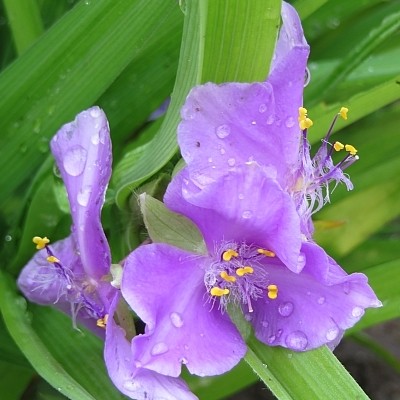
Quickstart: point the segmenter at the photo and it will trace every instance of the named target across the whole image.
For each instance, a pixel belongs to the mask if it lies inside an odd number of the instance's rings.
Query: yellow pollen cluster
[[[335,151],[339,151],[343,149],[344,149],[344,145],[340,142],[336,141],[333,145],[333,146],[335,150]]]
[[[343,107],[342,106],[339,112],[340,117],[344,119],[345,120],[347,120],[347,114],[349,110],[347,109],[349,108]]]
[[[47,259],[48,262],[53,263],[57,263],[61,261],[57,258],[58,257],[53,256],[48,256]]]
[[[224,289],[217,287],[213,287],[212,289],[211,287],[210,294],[213,296],[221,297],[221,296],[229,294],[229,289]]]
[[[46,245],[51,241],[46,237],[42,238],[38,236],[34,236],[32,240],[33,243],[36,244],[36,249],[40,250],[46,247]]]
[[[248,266],[244,266],[244,267],[239,268],[236,270],[236,274],[241,277],[247,274],[252,274],[254,271],[252,267]]]
[[[224,261],[230,261],[233,257],[237,257],[238,255],[238,254],[235,250],[231,249],[229,249],[224,252],[223,251],[222,257]]]
[[[268,298],[269,298],[273,300],[277,298],[278,294],[278,289],[277,285],[273,284],[271,284],[267,286],[268,294],[267,292]]]
[[[354,156],[355,155],[357,154],[357,150],[354,146],[347,144],[345,146],[345,150],[350,153],[350,154]]]
[[[97,320],[96,324],[98,327],[105,328],[107,324],[108,319],[108,315],[107,313],[104,317]]]
[[[299,124],[300,129],[303,130],[310,128],[313,124],[313,122],[307,115],[307,109],[303,107],[300,107],[299,110],[299,114],[298,118]]]
[[[275,257],[275,253],[272,251],[263,249],[259,248],[261,249],[257,249],[257,252],[260,254],[264,255],[268,257]]]
[[[228,282],[232,283],[236,282],[236,277],[228,275],[229,274],[225,271],[222,271],[220,274],[221,278]]]

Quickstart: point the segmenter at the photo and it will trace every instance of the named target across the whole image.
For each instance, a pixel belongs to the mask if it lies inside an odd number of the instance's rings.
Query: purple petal
[[[221,85],[208,83],[192,89],[181,112],[182,120],[178,128],[178,141],[181,148],[182,155],[188,165],[192,177],[197,184],[204,185],[216,180],[222,174],[236,165],[241,164],[250,160],[255,160],[261,164],[268,165],[281,180],[287,173],[287,166],[285,160],[286,137],[281,133],[285,129],[276,125],[275,94],[272,87],[269,83],[255,83],[251,84],[237,83],[229,83]]]
[[[73,222],[73,230],[76,236],[83,266],[87,274],[94,279],[98,280],[109,271],[110,261],[110,251],[101,224],[100,215],[108,182],[111,174],[111,144],[107,119],[103,111],[96,106],[79,114],[74,121],[63,126],[54,137],[51,142],[51,148],[66,187],[70,204]]]
[[[111,304],[109,317],[106,328],[106,335],[104,355],[107,368],[110,377],[114,384],[122,393],[133,399],[140,400],[160,399],[183,400],[193,400],[198,399],[189,390],[184,381],[178,378],[168,377],[143,368],[137,368],[132,355],[130,343],[125,336],[125,331],[114,322],[114,314],[120,297],[118,293]]]
[[[201,376],[222,374],[235,366],[245,354],[246,347],[239,333],[226,314],[222,314],[218,308],[209,302],[204,283],[204,264],[210,262],[208,258],[196,256],[168,245],[160,244],[153,244],[139,247],[126,260],[121,288],[124,297],[135,312],[146,324],[145,334],[137,336],[132,341],[133,359],[143,367],[170,376],[179,376],[184,363],[190,372]],[[214,339],[217,333],[218,340]]]
[[[167,190],[164,200],[167,206],[174,211],[181,213],[191,219],[199,228],[202,232],[210,253],[222,240],[251,244],[273,251],[287,267],[296,272],[300,271],[303,265],[298,262],[301,242],[300,223],[295,207],[289,195],[281,190],[278,184],[266,174],[264,170],[254,163],[250,163],[233,169],[217,181],[208,185],[201,190],[188,179],[186,169],[174,178]]]
[[[44,305],[52,305],[60,301],[70,304],[65,297],[67,290],[66,274],[73,276],[81,276],[83,273],[83,268],[76,250],[76,244],[72,236],[70,236],[51,245],[52,250],[60,260],[67,260],[68,264],[68,271],[59,270],[55,265],[47,261],[48,254],[45,249],[38,251],[23,269],[18,279],[18,285],[23,294],[32,302]]]
[[[273,86],[275,97],[275,111],[278,118],[285,122],[285,129],[282,129],[280,133],[284,135],[283,139],[285,144],[286,161],[290,164],[296,165],[301,134],[297,121],[299,107],[302,106],[306,69],[309,52],[309,47],[304,37],[300,19],[296,11],[290,4],[283,2],[281,12],[283,24],[279,36],[275,50],[275,56],[272,63],[270,75],[267,81]]]
[[[297,351],[309,350],[325,344],[336,344],[344,331],[354,325],[362,316],[366,307],[379,307],[381,304],[368,284],[366,276],[360,273],[348,275],[326,255],[322,248],[312,243],[305,243],[302,248],[302,252],[305,258],[305,268],[298,274],[294,274],[282,266],[274,265],[268,267],[270,281],[278,286],[278,297],[274,301],[262,297],[253,305],[254,313],[252,322],[257,338],[266,344],[274,346],[279,345]]]

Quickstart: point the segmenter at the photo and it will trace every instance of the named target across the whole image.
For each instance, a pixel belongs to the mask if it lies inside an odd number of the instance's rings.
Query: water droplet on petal
[[[90,116],[94,118],[96,118],[100,116],[101,114],[101,112],[99,108],[95,107],[90,110]]]
[[[329,329],[328,330],[326,334],[326,338],[328,341],[332,341],[332,340],[336,339],[339,333],[339,328],[337,327],[333,327]]]
[[[95,131],[91,136],[91,141],[93,145],[98,145],[100,141],[100,135],[98,131]]]
[[[250,321],[249,322],[253,319],[253,315],[251,314],[245,314],[245,317],[246,321]]]
[[[212,157],[209,157],[208,160],[209,163],[212,163],[213,160]]]
[[[226,152],[224,148],[220,148],[220,154],[222,155],[226,153],[224,152]]]
[[[184,346],[185,351],[186,350],[190,349],[189,348],[189,347],[186,343]],[[201,334],[200,335],[201,337]]]
[[[294,331],[287,336],[285,341],[287,346],[291,349],[295,350],[300,351],[304,350],[307,346],[308,344],[308,340],[306,335],[301,331]]]
[[[87,186],[85,187],[80,189],[80,190],[77,195],[77,201],[81,206],[86,207],[88,204],[92,191],[91,186]]]
[[[270,345],[271,344],[276,340],[276,336],[275,335],[271,335],[268,339],[267,341]]]
[[[78,145],[71,148],[65,153],[63,161],[63,165],[67,173],[72,176],[79,176],[83,171],[85,167],[87,158],[87,151],[82,146]]]
[[[244,212],[243,210],[242,216],[244,219],[248,219],[251,218],[253,213],[251,213],[253,212],[249,210],[245,210]]]
[[[141,388],[141,384],[139,382],[135,381],[125,381],[123,385],[123,386],[126,390],[134,392],[135,391],[139,390]]]
[[[305,253],[300,253],[300,255],[298,257],[298,265],[301,270],[304,266],[306,262],[306,258],[304,254]]]
[[[281,303],[278,308],[278,311],[281,316],[286,317],[290,316],[292,314],[293,310],[293,303],[289,302],[284,302],[286,303]]]
[[[142,367],[142,363],[140,361],[136,360],[134,363],[136,368],[140,368]],[[126,362],[129,362],[129,359],[125,359]]]
[[[270,115],[270,117],[269,115],[266,121],[267,126],[268,125],[272,125],[273,124],[275,120],[274,116]]]
[[[289,128],[293,127],[295,123],[295,121],[293,117],[288,117],[285,122],[286,127]]]
[[[325,303],[326,300],[324,296],[322,296],[318,298],[317,303],[321,305]]]
[[[169,349],[167,345],[163,342],[160,342],[156,344],[152,347],[151,354],[155,356],[156,355],[160,355],[166,353]]]
[[[353,308],[352,312],[352,316],[356,318],[357,318],[361,317],[364,313],[364,310],[360,307],[357,306]]]
[[[224,124],[219,126],[216,129],[216,133],[217,137],[221,138],[222,139],[226,138],[230,133],[230,129],[229,125]]]
[[[257,123],[254,119],[252,122],[251,120],[251,125],[253,125],[253,126],[257,124]]]
[[[264,103],[259,106],[259,112],[261,113],[265,113],[267,109],[266,103],[265,105]]]
[[[280,329],[278,330],[276,335],[278,339],[281,337],[283,331],[284,330]]]
[[[177,328],[178,328],[182,327],[184,322],[183,321],[182,317],[179,313],[175,312],[174,312],[170,314],[170,319],[172,324]]]
[[[265,329],[266,328],[269,326],[269,322],[267,321],[262,321],[262,325]]]
[[[228,165],[232,167],[234,166],[236,162],[234,158],[229,158],[227,162],[228,162]]]
[[[245,196],[244,195],[243,193],[239,193],[238,198],[238,199],[243,200]]]

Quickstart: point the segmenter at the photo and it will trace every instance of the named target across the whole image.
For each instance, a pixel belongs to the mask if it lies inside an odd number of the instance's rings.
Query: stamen
[[[238,257],[238,253],[234,250],[233,249],[229,249],[225,251],[224,251],[222,255],[223,260],[225,261],[229,261],[234,257]]]
[[[335,151],[339,151],[343,149],[344,149],[345,146],[340,142],[336,141],[333,145],[333,149],[334,147]]]
[[[51,263],[58,263],[61,261],[58,258],[52,255],[47,257],[47,261]]]
[[[228,275],[228,274],[226,271],[222,271],[220,274],[221,278],[228,282],[233,283],[236,281],[236,277]]]
[[[277,298],[278,294],[278,289],[277,285],[273,284],[271,284],[267,286],[268,294],[267,292],[268,298],[269,298],[273,300]]]
[[[307,117],[303,119],[299,122],[300,129],[303,130],[310,128],[313,124],[313,121]]]
[[[239,268],[236,270],[236,274],[241,277],[247,274],[252,274],[254,271],[252,267],[248,266],[243,266],[245,267]]]
[[[34,236],[32,240],[33,243],[36,244],[36,249],[40,250],[46,247],[46,245],[51,241],[46,237],[42,238],[38,236]]]
[[[210,294],[213,296],[221,297],[221,296],[229,294],[229,289],[224,289],[217,287],[213,287],[212,289],[211,287]]]
[[[351,154],[349,155],[355,156],[357,154],[357,150],[354,146],[347,144],[345,146],[345,150]]]
[[[349,108],[343,107],[342,106],[339,112],[340,117],[344,119],[345,120],[347,120],[347,114],[349,110],[347,109]]]
[[[257,249],[257,252],[260,254],[264,255],[268,257],[274,257],[277,255],[274,252],[269,250],[263,249],[259,248],[261,249]]]
[[[306,108],[302,107],[299,107],[299,121],[305,118],[306,117],[308,112]]]
[[[102,328],[106,328],[107,323],[108,319],[108,314],[106,314],[103,318],[99,318],[96,323],[97,326]]]
[[[250,296],[247,295],[247,299],[248,309],[249,313],[252,313],[254,311],[252,305]]]

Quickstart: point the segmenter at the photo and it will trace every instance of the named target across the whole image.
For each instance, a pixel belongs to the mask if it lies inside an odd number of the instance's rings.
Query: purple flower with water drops
[[[92,107],[78,115],[73,122],[65,124],[51,140],[51,149],[67,191],[72,217],[71,236],[51,244],[48,238],[35,237],[33,240],[39,250],[23,269],[18,279],[19,288],[30,301],[46,305],[53,305],[72,316],[74,324],[77,318],[99,334],[105,331],[97,326],[104,327],[111,301],[116,292],[115,288],[103,279],[110,271],[111,260],[109,246],[102,228],[100,216],[111,171],[112,156],[108,122],[103,111],[97,107]]]
[[[349,145],[343,146],[346,154],[342,161],[335,166],[331,157],[333,150],[341,150],[339,144],[331,144],[329,141],[337,116],[335,118],[315,157],[311,158],[309,144],[307,140],[307,130],[313,123],[308,117],[302,101],[309,47],[304,37],[299,17],[293,7],[283,1],[282,8],[282,17],[283,23],[278,40],[269,76],[266,82],[213,84],[209,83],[193,88],[189,94],[181,112],[182,119],[178,129],[178,141],[191,178],[199,187],[203,187],[237,165],[250,161],[255,161],[261,165],[293,199],[301,219],[302,233],[309,239],[313,234],[311,215],[320,209],[329,199],[329,182],[344,182],[349,190],[353,185],[342,171],[358,159],[355,148]],[[347,118],[345,108],[341,109],[340,116]]]
[[[146,324],[145,333],[133,338],[129,354],[133,367],[171,377],[178,377],[184,364],[191,374],[202,376],[222,374],[235,366],[246,352],[246,344],[226,311],[230,304],[237,305],[251,324],[258,339],[269,346],[282,346],[295,351],[306,351],[326,344],[332,347],[337,344],[344,331],[359,320],[367,307],[377,307],[381,304],[367,283],[367,278],[362,274],[347,275],[319,246],[311,242],[301,242],[300,220],[294,204],[289,194],[282,191],[277,181],[273,179],[254,161],[234,168],[201,189],[190,180],[187,170],[183,170],[171,183],[164,199],[167,206],[191,219],[202,233],[207,251],[195,254],[160,242],[142,246],[129,255],[125,262],[121,288],[122,295],[134,311]]]

